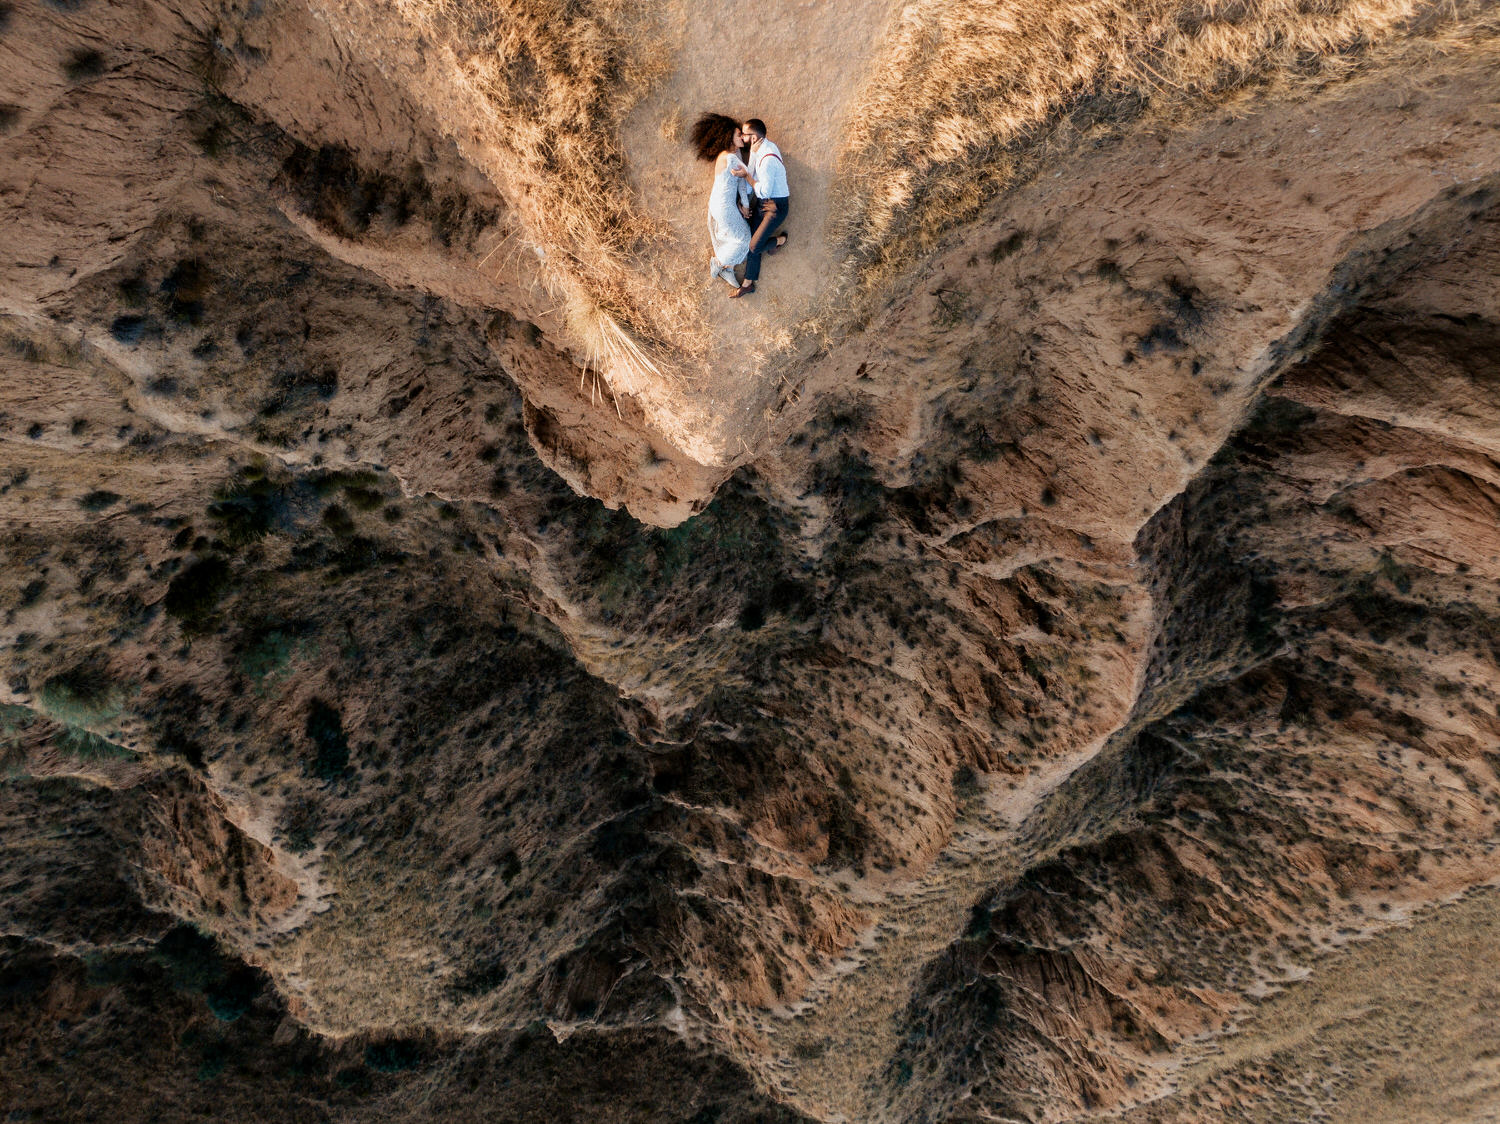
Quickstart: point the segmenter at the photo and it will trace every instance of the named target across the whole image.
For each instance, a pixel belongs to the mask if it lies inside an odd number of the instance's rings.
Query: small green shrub
[[[239,657],[239,670],[259,687],[280,677],[290,661],[297,643],[294,637],[279,629],[273,629],[256,637]]]
[[[35,720],[35,714],[31,709],[25,706],[16,704],[2,704],[0,708],[0,739],[12,737],[31,726]]]
[[[85,761],[130,760],[136,756],[132,751],[90,731],[71,727],[65,729],[55,737],[54,744],[61,750]]]
[[[41,707],[48,716],[67,726],[84,727],[105,722],[119,713],[120,705],[117,689],[102,668],[92,663],[84,663],[70,670],[51,677],[42,684],[38,697]]]

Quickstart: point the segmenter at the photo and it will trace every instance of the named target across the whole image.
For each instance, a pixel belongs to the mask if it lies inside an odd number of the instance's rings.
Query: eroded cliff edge
[[[1494,866],[1495,601],[1496,65],[1481,19],[1455,44],[1422,33],[1320,83],[1101,124],[1090,101],[1058,120],[1016,182],[915,259],[877,304],[793,346],[757,393],[766,414],[740,469],[687,456],[655,405],[601,388],[525,253],[490,259],[521,205],[334,25],[305,11],[99,6],[6,10],[7,146],[17,249],[5,281],[5,933],[5,1098],[22,1112],[190,1115],[205,1103],[259,1117],[388,1115],[648,1119],[1059,1119],[1130,1107],[1183,1119],[1341,1109],[1382,1072],[1315,1091],[1231,1070],[1189,1090],[1181,1068],[1271,983],[1328,963],[1324,949],[1491,880]],[[671,523],[654,529],[589,493]]]

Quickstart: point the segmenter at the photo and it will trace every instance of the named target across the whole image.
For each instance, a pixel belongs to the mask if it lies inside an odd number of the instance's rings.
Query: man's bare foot
[[[780,232],[776,235],[774,243],[766,248],[763,252],[764,255],[773,255],[787,243],[787,233]]]

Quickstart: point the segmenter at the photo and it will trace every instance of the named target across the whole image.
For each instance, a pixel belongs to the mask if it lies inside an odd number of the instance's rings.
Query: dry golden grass
[[[1500,990],[1494,982],[1500,965],[1500,901],[1492,887],[1473,890],[1457,901],[1424,913],[1409,924],[1325,955],[1307,979],[1260,1003],[1238,1034],[1216,1042],[1205,1055],[1179,1072],[1174,1091],[1121,1117],[1132,1124],[1178,1124],[1207,1119],[1270,1121],[1324,1119],[1376,1124],[1438,1124],[1450,1121],[1492,1119],[1500,1094]]]
[[[832,209],[846,217],[838,234],[854,282],[866,297],[880,291],[912,258],[1005,187],[1058,120],[1087,106],[1094,126],[1139,115],[1146,106],[1211,106],[1249,87],[1307,81],[1326,82],[1346,75],[1377,46],[1405,31],[1420,33],[1443,46],[1458,45],[1457,26],[1493,31],[1493,4],[1381,0],[1040,0],[1028,5],[973,4],[971,0],[914,0],[893,23],[884,55],[872,62],[870,80],[850,115],[855,130],[843,158],[843,197]]]
[[[486,144],[501,152],[513,179],[511,196],[527,242],[536,248],[545,286],[562,307],[566,321],[583,350],[583,362],[598,378],[624,368],[637,377],[671,377],[676,368],[664,362],[664,344],[679,350],[695,338],[688,295],[653,282],[652,245],[661,239],[663,227],[637,209],[619,139],[620,125],[632,107],[667,70],[671,37],[663,7],[640,0],[468,0],[397,0],[400,14],[429,43],[448,53],[462,83],[487,111],[488,120],[473,123]]]
[[[1457,45],[1460,29],[1494,29],[1494,4],[1489,0],[1040,0],[1024,5],[973,4],[972,0],[911,0],[892,22],[866,87],[847,115],[853,126],[832,211],[843,217],[834,233],[845,267],[837,284],[795,334],[828,341],[869,317],[888,287],[916,258],[1061,143],[1063,121],[1093,131],[1119,129],[1146,114],[1173,114],[1224,103],[1252,89],[1290,95],[1296,84],[1336,81],[1386,46],[1409,42],[1413,33],[1442,49]],[[699,297],[701,278],[673,250],[664,225],[639,209],[619,136],[626,114],[669,71],[681,5],[633,0],[397,0],[397,9],[427,44],[442,52],[487,119],[471,123],[484,144],[502,154],[522,235],[510,250],[536,249],[543,283],[557,302],[594,382],[625,390],[681,379],[713,345]],[[665,120],[662,135],[680,132],[680,120]]]

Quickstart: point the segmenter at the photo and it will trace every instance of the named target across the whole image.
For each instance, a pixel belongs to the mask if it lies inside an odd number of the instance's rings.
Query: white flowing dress
[[[742,180],[731,173],[734,168],[745,168],[737,155],[729,154],[724,170],[716,175],[711,192],[708,211],[708,225],[716,271],[728,271],[746,259],[751,237],[750,226],[738,209]]]

